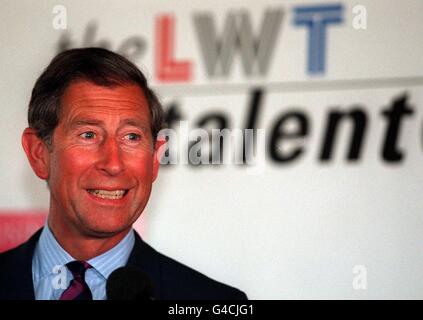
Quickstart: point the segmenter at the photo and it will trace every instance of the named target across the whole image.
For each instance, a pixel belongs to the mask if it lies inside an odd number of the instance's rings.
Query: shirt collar
[[[34,263],[36,267],[34,278],[36,281],[49,275],[53,274],[58,266],[62,266],[75,259],[62,248],[55,238],[47,224],[46,224],[41,233],[34,255]],[[135,241],[134,232],[132,228],[128,233],[116,246],[102,254],[87,261],[90,265],[106,279],[116,269],[126,265],[134,245]]]
[[[130,255],[134,246],[135,240],[134,231],[131,229],[125,237],[115,246],[111,249],[102,254],[87,261],[93,268],[95,268],[106,280],[112,272],[118,268],[126,265]]]

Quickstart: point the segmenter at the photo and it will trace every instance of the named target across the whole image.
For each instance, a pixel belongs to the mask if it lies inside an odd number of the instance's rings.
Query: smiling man
[[[32,92],[28,115],[29,124],[22,136],[22,144],[32,169],[38,177],[46,181],[50,192],[50,208],[46,225],[21,246],[0,255],[0,299],[104,300],[108,298],[137,299],[141,298],[160,299],[246,299],[244,292],[213,280],[161,254],[145,243],[132,227],[145,208],[159,169],[159,152],[164,142],[158,137],[163,121],[163,110],[155,94],[148,86],[144,75],[130,62],[123,57],[107,50],[98,48],[70,49],[55,57],[37,81]]]

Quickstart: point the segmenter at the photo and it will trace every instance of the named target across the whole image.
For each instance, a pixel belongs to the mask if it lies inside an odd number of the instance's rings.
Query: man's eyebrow
[[[120,122],[120,126],[127,125],[128,125],[140,128],[141,129],[144,131],[148,131],[149,129],[149,124],[142,120],[141,120],[130,118],[126,119],[122,119]]]
[[[78,120],[71,122],[70,126],[73,127],[71,128],[78,127],[88,125],[100,126],[100,125],[104,124],[104,122],[100,120],[94,119],[78,119]]]
[[[129,119],[122,119],[119,124],[121,126],[127,125],[137,127],[141,129],[143,131],[148,132],[150,128],[148,123],[142,120],[131,118],[127,118]],[[89,125],[98,126],[103,126],[104,124],[105,123],[101,120],[95,119],[78,119],[72,122],[71,121],[70,127],[73,128],[77,128],[83,126]]]

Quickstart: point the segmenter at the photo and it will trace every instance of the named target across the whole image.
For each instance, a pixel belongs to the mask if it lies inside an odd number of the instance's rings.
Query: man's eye
[[[80,137],[84,138],[85,139],[94,139],[96,135],[95,134],[94,132],[85,132],[81,134],[80,133]]]
[[[134,133],[130,133],[126,135],[125,134],[124,139],[132,141],[137,141],[141,139],[141,135]]]

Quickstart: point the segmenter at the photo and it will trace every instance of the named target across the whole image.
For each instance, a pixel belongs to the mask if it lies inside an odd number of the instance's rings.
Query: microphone
[[[107,299],[110,300],[153,300],[153,286],[150,277],[144,272],[136,268],[124,266],[126,267],[121,267],[113,271],[107,279],[106,287]]]

